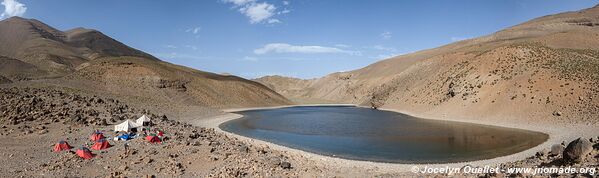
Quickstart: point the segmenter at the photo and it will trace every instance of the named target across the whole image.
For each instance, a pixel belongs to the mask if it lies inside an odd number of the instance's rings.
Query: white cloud
[[[200,36],[200,34],[198,33],[200,33],[202,28],[200,27],[194,27],[192,28],[186,29],[185,32],[187,33],[191,33],[195,38],[199,38]]]
[[[371,47],[370,48],[372,49],[386,51],[394,52],[397,51],[395,48],[383,46],[384,45],[375,45]]]
[[[191,45],[184,45],[180,46],[174,45],[168,44],[170,45],[164,45],[165,48],[174,49],[179,49],[181,47],[182,49],[186,48],[196,51],[199,49],[197,46]]]
[[[234,4],[233,8],[237,9],[241,13],[247,17],[248,17],[251,24],[263,23],[267,23],[271,24],[276,23],[281,23],[280,19],[272,18],[276,15],[285,14],[290,12],[290,10],[284,9],[283,11],[277,12],[277,7],[273,4],[266,2],[258,2],[258,0],[222,0],[222,2]]]
[[[258,58],[254,57],[246,56],[244,57],[240,60],[245,61],[252,61],[253,62],[258,61]]]
[[[284,10],[277,13],[278,14],[286,14],[291,12],[291,10],[285,9]]]
[[[193,50],[198,50],[198,47],[193,45],[186,45],[183,47],[189,48]]]
[[[192,28],[185,30],[185,32],[196,34],[197,34],[201,31],[201,27],[196,27]]]
[[[165,45],[164,47],[172,49],[174,49],[179,48],[177,46],[173,45]]]
[[[283,1],[283,5],[289,5],[290,2],[288,1]]]
[[[275,13],[276,8],[274,5],[264,2],[262,3],[253,3],[249,5],[239,9],[240,12],[245,15],[250,19],[250,23],[254,24],[257,23],[261,22],[268,19],[274,15]]]
[[[5,0],[1,3],[5,8],[4,13],[0,14],[0,19],[8,17],[17,16],[21,16],[26,12],[27,8],[24,4],[17,2],[19,1],[13,0]]]
[[[344,48],[348,48],[352,46],[344,44],[343,44],[337,44],[334,46]]]
[[[297,46],[284,43],[270,43],[272,44],[268,44],[261,48],[253,50],[255,54],[278,53],[304,53],[308,54],[319,53],[343,53],[353,55],[360,55],[360,52],[356,51],[350,51],[332,47],[316,46]]]
[[[386,40],[391,38],[392,37],[392,33],[388,31],[386,31],[380,34],[381,38],[385,39]]]
[[[254,0],[223,0],[223,2],[228,3],[232,3],[237,6],[241,6],[249,3],[253,3],[256,1]]]
[[[281,21],[277,19],[270,19],[266,22],[270,24],[277,23],[281,23]]]

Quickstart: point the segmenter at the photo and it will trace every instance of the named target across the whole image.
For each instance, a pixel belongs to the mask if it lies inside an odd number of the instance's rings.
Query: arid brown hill
[[[520,117],[556,120],[574,120],[593,124],[599,120],[596,116],[599,112],[599,6],[579,11],[563,13],[541,17],[487,36],[461,41],[436,48],[390,58],[353,71],[331,74],[321,78],[310,80],[302,80],[277,76],[255,79],[289,98],[296,98],[326,100],[395,109],[437,117],[441,116],[482,118],[515,118]]]
[[[127,46],[97,31],[88,29],[78,28],[64,32],[53,28],[41,22],[34,19],[26,19],[19,17],[11,17],[0,22],[0,55],[20,60],[30,64],[47,73],[46,77],[56,77],[63,76],[76,70],[76,67],[87,61],[109,56],[135,56],[158,60],[152,56]]]
[[[34,19],[26,19],[18,17],[11,17],[0,22],[0,83],[11,83],[15,85],[36,84],[64,87],[102,94],[116,95],[120,97],[155,106],[176,108],[177,104],[216,107],[234,107],[279,105],[290,103],[287,99],[259,83],[234,76],[225,76],[197,70],[164,62],[148,54],[130,47],[111,38],[96,30],[78,28],[62,32]]]

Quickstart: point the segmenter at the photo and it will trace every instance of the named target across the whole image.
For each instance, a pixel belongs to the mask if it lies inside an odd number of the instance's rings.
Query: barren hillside
[[[261,84],[234,76],[225,76],[197,70],[164,62],[148,54],[125,45],[109,37],[98,31],[90,29],[78,28],[63,32],[34,19],[25,19],[18,17],[11,17],[0,22],[0,83],[13,83],[3,87],[18,86],[51,87],[85,91],[101,95],[108,95],[115,96],[146,107],[159,109],[164,108],[183,108],[183,106],[192,106],[218,108],[227,107],[250,107],[289,104],[288,100],[280,95]],[[168,110],[162,112],[173,113],[177,112]]]
[[[500,31],[490,35],[454,43],[437,48],[425,50],[384,60],[354,71],[332,74],[315,80],[299,80],[275,76],[255,79],[290,98],[319,99],[401,110],[413,113],[435,116],[455,116],[480,119],[515,118],[525,117],[538,120],[575,121],[590,124],[599,121],[596,116],[599,111],[599,88],[599,6],[589,9],[546,16]],[[303,91],[297,87],[304,86]]]
[[[136,56],[151,59],[156,59],[150,55],[129,47],[97,31],[79,28],[63,32],[34,19],[25,19],[18,17],[11,17],[0,22],[0,55],[16,59],[35,66],[47,74],[43,76],[36,76],[31,79],[36,79],[42,77],[61,77],[76,70],[76,67],[87,61],[108,56]]]

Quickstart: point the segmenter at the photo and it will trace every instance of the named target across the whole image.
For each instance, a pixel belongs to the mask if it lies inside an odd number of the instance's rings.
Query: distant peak
[[[88,30],[85,28],[81,27],[78,27],[74,28],[68,31],[77,31]]]
[[[14,16],[9,18],[2,20],[0,25],[5,25],[10,26],[13,28],[17,29],[17,31],[27,31],[28,29],[32,29],[34,30],[30,32],[43,33],[44,33],[45,37],[50,38],[54,38],[47,35],[51,34],[51,36],[61,36],[62,32],[42,22],[35,19],[28,19],[16,16]]]
[[[17,16],[14,16],[10,17],[2,21],[29,21],[29,19],[27,19]]]
[[[18,16],[13,16],[6,19],[13,19],[26,20],[25,18]]]
[[[582,12],[586,12],[584,11],[589,12],[593,12],[597,13],[598,10],[599,12],[599,4],[596,5],[590,8],[579,11]]]

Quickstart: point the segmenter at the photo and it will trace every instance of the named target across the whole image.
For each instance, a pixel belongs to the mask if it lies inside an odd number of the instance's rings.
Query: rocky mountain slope
[[[20,17],[11,17],[0,22],[0,55],[20,60],[33,65],[47,73],[46,77],[60,77],[76,70],[76,67],[88,61],[108,56],[135,56],[158,60],[150,55],[129,47],[97,31],[87,29],[79,28],[63,32],[34,19],[24,19]]]
[[[5,143],[0,150],[1,157],[0,176],[5,177],[169,177],[238,177],[242,176],[257,177],[270,177],[274,175],[288,177],[300,174],[318,175],[315,169],[303,171],[311,167],[309,163],[302,163],[303,159],[285,157],[281,152],[267,148],[250,145],[216,132],[214,129],[201,128],[141,109],[130,106],[126,103],[117,99],[88,95],[83,93],[50,89],[26,88],[0,88],[0,121],[1,127],[0,140]],[[143,137],[128,141],[114,141],[110,138],[116,136],[111,130],[113,126],[127,119],[135,119],[143,114],[148,115],[156,125],[151,128],[162,130],[165,134],[161,143],[156,144],[148,143]],[[95,130],[103,130],[111,146],[107,149],[92,151],[94,158],[89,160],[82,159],[73,153],[82,146],[90,147],[93,142],[88,138]],[[52,147],[60,140],[66,141],[74,148],[68,151],[53,152]],[[128,143],[130,151],[125,151]]]
[[[225,76],[197,70],[164,62],[146,53],[130,47],[111,38],[96,30],[78,28],[66,31],[61,31],[34,19],[26,19],[18,17],[11,17],[0,22],[0,83],[10,83],[14,86],[42,86],[63,87],[95,93],[102,95],[114,95],[123,99],[128,99],[133,103],[148,104],[158,107],[159,103],[170,103],[167,107],[176,108],[180,106],[221,107],[237,107],[279,105],[290,103],[287,99],[259,83],[247,80],[234,76]]]
[[[532,119],[566,121],[579,121],[583,123],[593,124],[599,121],[596,116],[599,111],[599,88],[599,42],[599,7],[541,17],[497,32],[490,35],[458,42],[432,49],[425,50],[384,60],[354,71],[331,74],[321,78],[310,80],[301,80],[277,76],[255,79],[290,98],[321,99],[345,103],[353,103],[369,106],[388,108],[426,115],[433,117],[448,116],[482,119],[513,118],[527,117]]]

